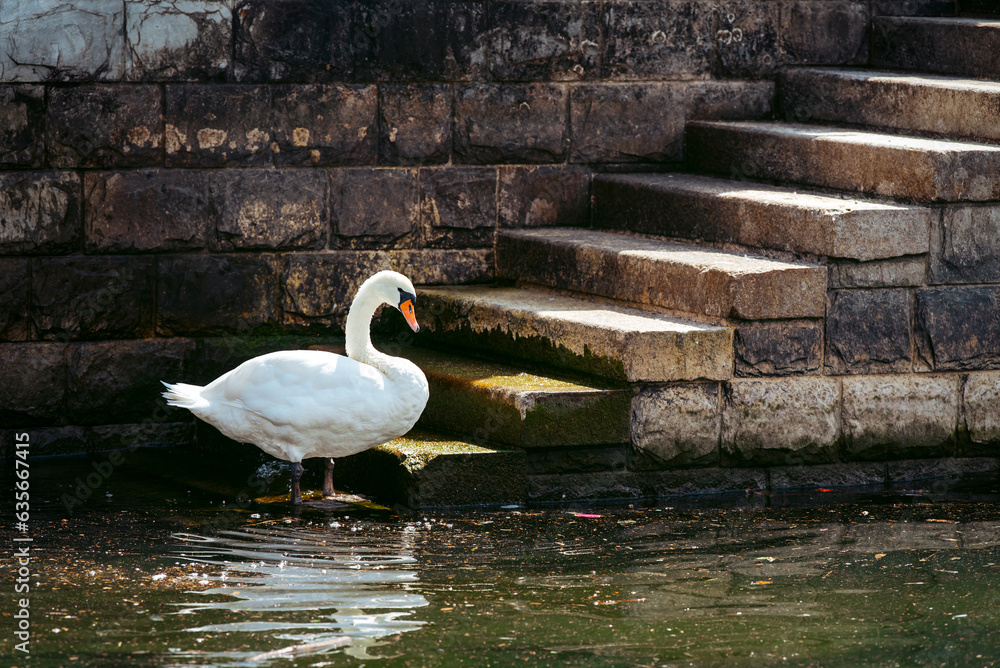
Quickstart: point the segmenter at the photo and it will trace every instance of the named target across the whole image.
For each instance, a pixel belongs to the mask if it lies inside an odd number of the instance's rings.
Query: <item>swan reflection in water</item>
[[[326,652],[337,646],[355,658],[373,658],[367,651],[382,644],[377,639],[417,630],[425,623],[411,618],[413,610],[429,603],[423,596],[409,590],[418,579],[417,573],[404,567],[414,562],[411,531],[378,532],[378,536],[366,541],[361,531],[344,534],[334,528],[325,531],[254,526],[205,536],[183,533],[171,536],[178,541],[171,556],[212,567],[219,574],[203,576],[217,586],[197,592],[214,600],[181,604],[180,615],[193,615],[195,624],[184,630],[201,635],[199,651],[171,650],[170,659],[175,666],[203,665],[201,661],[210,660],[212,665],[249,666],[266,665],[268,659],[298,657]],[[258,638],[267,646],[253,646]]]

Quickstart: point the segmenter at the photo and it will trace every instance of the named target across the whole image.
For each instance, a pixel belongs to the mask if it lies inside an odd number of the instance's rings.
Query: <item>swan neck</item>
[[[348,314],[345,328],[347,356],[359,362],[366,363],[375,356],[380,356],[371,343],[370,332],[370,324],[376,310],[381,302],[376,297],[371,290],[366,290],[364,285],[353,301]]]

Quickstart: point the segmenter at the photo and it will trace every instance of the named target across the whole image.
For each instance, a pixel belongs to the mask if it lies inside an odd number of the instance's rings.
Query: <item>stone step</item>
[[[598,445],[628,443],[630,438],[629,423],[631,391],[589,379],[577,378],[555,372],[540,375],[502,364],[421,348],[408,348],[399,353],[416,363],[426,374],[430,387],[430,398],[419,423],[426,428],[456,434],[468,442],[498,444],[525,448]]]
[[[778,78],[779,111],[784,118],[805,122],[836,122],[905,131],[927,132],[994,142],[1000,141],[1000,82],[961,79],[938,75],[829,68],[790,68],[782,71]]]
[[[874,67],[932,72],[982,78],[1000,78],[1000,20],[962,17],[935,18],[923,17],[874,17],[871,32],[871,62]]]
[[[823,317],[828,271],[822,266],[779,261],[709,248],[688,242],[683,243],[625,233],[568,228],[545,228],[539,229],[502,231],[497,238],[496,256],[498,277],[534,283],[705,316],[754,320]]]
[[[580,297],[542,288],[525,289],[475,286],[423,288],[418,303],[418,320],[427,331],[419,335],[438,344],[458,346],[630,382],[659,382],[700,379],[728,379],[732,373],[732,330],[727,327],[704,324],[593,298]]]
[[[765,121],[716,122],[697,121],[686,124],[686,153],[689,165],[695,171],[719,174],[738,179],[757,179],[796,183],[875,194],[888,197],[929,201],[984,201],[1000,199],[1000,146],[986,144],[911,137],[849,129]]]
[[[593,186],[594,226],[642,233],[703,240],[866,261],[928,252],[932,210],[922,207],[842,197],[742,181],[735,181],[700,175],[678,174],[621,174],[596,176]]]
[[[334,470],[335,486],[342,485],[351,491],[371,495],[384,502],[403,504],[411,508],[446,506],[492,505],[524,503],[526,495],[526,454],[522,449],[497,449],[475,445],[430,432],[415,429],[405,436],[352,456],[337,460]]]
[[[592,378],[555,371],[543,375],[495,362],[427,348],[411,347],[396,349],[376,341],[376,347],[413,361],[426,375],[430,389],[429,399],[418,424],[421,428],[453,434],[470,443],[514,446],[523,448],[602,445],[628,443],[630,438],[629,417],[631,394],[629,390]],[[345,355],[344,346],[320,344],[308,348]]]

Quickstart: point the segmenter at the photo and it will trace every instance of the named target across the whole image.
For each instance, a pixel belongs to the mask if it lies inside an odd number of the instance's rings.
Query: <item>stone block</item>
[[[205,86],[182,84],[173,84],[166,87],[165,149],[167,166],[255,166],[267,164],[271,161],[270,88],[263,86],[224,84]]]
[[[355,74],[359,79],[386,81],[468,80],[480,78],[485,60],[485,41],[486,3],[482,0],[458,2],[401,2],[397,0],[368,0],[357,6],[353,40],[355,59]]]
[[[995,22],[984,21],[974,17],[962,17],[937,19],[920,16],[878,16],[873,19],[871,30],[871,64],[876,68],[913,70],[995,80],[1000,73],[1000,64],[994,56],[1000,48],[1000,29]]]
[[[592,176],[590,169],[582,166],[512,166],[500,168],[498,206],[499,226],[512,228],[527,227],[580,226],[587,224],[590,218],[590,187]]]
[[[44,151],[44,87],[35,85],[0,85],[0,165],[24,168],[37,168],[42,166]]]
[[[805,0],[785,4],[781,9],[780,34],[780,44],[787,62],[804,65],[827,64],[865,64],[867,60],[867,39],[870,20],[868,3],[841,0],[830,2],[811,2]]]
[[[891,488],[913,488],[912,481],[938,479],[929,486],[934,493],[947,492],[957,479],[964,475],[980,475],[995,472],[1000,468],[1000,460],[995,457],[936,457],[932,458],[894,461],[887,462],[887,478]],[[970,534],[975,535],[975,528],[970,532],[970,524],[974,527],[975,522],[958,526],[952,525],[951,529],[955,532],[954,536],[961,536],[966,547],[970,546]],[[949,542],[959,542],[955,540]]]
[[[526,451],[526,468],[531,475],[550,474],[625,471],[627,455],[626,446],[614,446],[612,447],[565,448],[530,449]]]
[[[330,253],[298,253],[285,255],[284,262],[282,293],[283,321],[285,325],[301,327],[312,326],[343,329],[352,300],[363,281],[378,271],[391,268],[389,256],[385,252],[373,251],[342,251]]]
[[[161,258],[158,265],[156,329],[158,335],[197,334],[217,334],[231,332],[249,332],[260,326],[277,321],[278,295],[278,262],[274,256],[266,254],[248,255],[181,255]]]
[[[0,258],[0,341],[23,341],[31,338],[29,314],[29,307],[31,288],[28,260],[21,258]]]
[[[639,390],[632,400],[631,411],[631,440],[633,445],[644,457],[630,467],[659,469],[692,466],[718,465],[720,426],[719,389],[717,382],[704,384],[683,384],[660,387],[647,387]]]
[[[737,469],[719,468],[695,469],[657,472],[649,473],[644,481],[645,495],[659,498],[695,494],[720,494],[736,492],[742,497],[746,497],[746,490],[762,491],[767,489],[767,471],[762,468],[741,468]]]
[[[54,167],[68,168],[83,167],[124,167],[153,166],[161,163],[162,131],[162,95],[159,87],[148,85],[123,86],[103,84],[64,88],[52,88],[49,93],[46,134],[49,164]]]
[[[949,205],[942,209],[940,226],[931,234],[930,282],[940,284],[973,283],[990,283],[1000,281],[1000,206],[994,205],[970,206]]]
[[[160,381],[175,382],[184,380],[185,363],[194,353],[194,341],[186,339],[148,339],[146,340],[89,342],[73,344],[68,355],[67,414],[72,424],[104,424],[126,422],[156,421],[156,416],[163,414],[162,386]]]
[[[872,12],[874,16],[952,16],[956,14],[956,0],[875,0],[872,6]],[[962,0],[963,8],[975,7],[970,0]],[[990,3],[994,0],[980,0],[984,3]]]
[[[210,203],[207,172],[193,170],[148,169],[116,172],[86,172],[84,176],[85,210],[85,245],[88,252],[123,253],[160,251],[197,250],[205,247],[209,230],[216,228],[215,215]]]
[[[602,68],[603,76],[614,80],[681,79],[700,78],[708,73],[712,51],[713,18],[711,6],[692,1],[675,2],[659,1],[627,0],[606,4],[603,13],[605,36]]]
[[[88,451],[95,452],[118,450],[133,450],[139,447],[150,448],[173,448],[175,452],[182,449],[189,450],[194,442],[196,434],[196,426],[193,420],[172,422],[164,422],[159,417],[167,414],[166,410],[171,410],[170,419],[179,419],[185,416],[177,414],[177,409],[158,408],[155,412],[156,416],[152,421],[135,424],[120,424],[96,425],[85,429],[86,446]]]
[[[800,320],[768,322],[743,322],[735,325],[734,336],[735,376],[740,377],[782,376],[795,375],[818,375],[822,367],[823,333],[821,322]]]
[[[438,164],[448,162],[451,153],[452,137],[452,90],[449,84],[387,84],[379,87],[380,98],[379,111],[379,159],[382,164],[408,165],[415,164]]]
[[[374,164],[376,156],[377,132],[376,124],[377,92],[375,85],[364,86],[305,84],[272,87],[272,104],[274,140],[274,162],[279,165],[310,165],[314,166]]]
[[[886,482],[886,463],[856,463],[843,463],[820,464],[804,466],[789,466],[773,467],[768,469],[769,485],[772,491],[793,488],[812,488],[821,487],[838,489],[848,487],[882,485]]]
[[[46,427],[34,427],[27,431],[30,441],[30,457],[59,455],[80,454],[88,451],[88,429],[81,426]],[[8,441],[12,449],[15,434],[25,431],[24,427],[0,433],[0,453],[6,445],[4,441]]]
[[[55,254],[70,252],[78,249],[82,231],[80,179],[77,174],[69,172],[27,171],[0,173],[0,253],[30,254],[34,253]]]
[[[917,360],[921,369],[946,370],[1000,369],[1000,319],[996,318],[1000,310],[1000,288],[993,286],[955,288],[933,288],[916,291],[916,319],[915,324]]]
[[[0,427],[60,424],[65,421],[66,373],[66,345],[61,343],[0,343]]]
[[[772,74],[784,61],[784,54],[779,40],[781,4],[763,3],[750,0],[737,0],[733,2],[721,2],[716,5],[714,34],[715,38],[715,60],[712,70],[720,78],[763,78]]]
[[[320,170],[224,170],[211,173],[210,186],[212,204],[218,213],[218,226],[209,242],[210,249],[220,251],[262,249],[317,249],[325,246],[329,226],[327,204],[327,175]]]
[[[123,74],[124,3],[120,0],[89,0],[80,4],[60,0],[4,0],[3,19],[0,23],[0,44],[4,44],[4,52],[0,62],[0,82],[54,82],[119,81]]]
[[[665,83],[602,83],[598,84],[581,84],[573,88],[570,101],[570,120],[572,139],[570,150],[570,161],[580,163],[681,162],[687,97],[684,85]],[[650,123],[649,118],[656,118],[658,122]]]
[[[330,193],[330,207],[334,237],[331,247],[362,249],[371,247],[386,248],[411,247],[416,244],[419,232],[420,212],[419,182],[417,169],[342,169],[331,172]]]
[[[125,60],[125,78],[134,81],[207,81],[224,78],[229,68],[232,42],[232,17],[231,2],[224,0],[130,0],[127,5]]]
[[[489,49],[488,62],[490,73],[494,79],[520,81],[569,81],[597,78],[601,20],[599,3],[585,3],[558,1],[526,2],[503,1],[489,3]]]
[[[773,81],[698,81],[687,84],[687,117],[697,119],[761,119],[771,117],[775,104],[775,86]]]
[[[1000,443],[1000,372],[973,372],[968,374],[962,388],[963,394],[962,398],[963,404],[964,425],[972,442],[995,445]]]
[[[234,54],[233,73],[236,81],[255,82],[323,82],[343,80],[351,74],[353,63],[352,46],[361,35],[353,27],[353,0],[241,0],[234,15]]]
[[[829,285],[830,289],[849,288],[880,288],[924,286],[927,279],[927,255],[921,255],[870,261],[835,261],[830,264]]]
[[[527,476],[527,500],[536,503],[560,503],[581,500],[637,500],[647,495],[645,477],[642,473],[620,472],[592,472],[594,473],[536,474]]]
[[[32,259],[31,317],[36,335],[44,339],[136,337],[151,336],[153,323],[155,272],[152,258],[122,257],[93,257],[71,256]]]
[[[445,168],[421,169],[420,176],[421,203],[425,244],[432,247],[491,247],[497,223],[497,170],[491,167],[473,168]]]
[[[957,427],[959,396],[958,375],[938,376],[919,374],[845,377],[843,381],[843,455],[848,460],[881,460],[911,457],[931,457],[950,453],[954,448],[953,444]]]
[[[493,248],[482,249],[438,249],[400,250],[389,251],[391,268],[408,276],[415,285],[451,285],[490,281],[494,278]]]
[[[567,130],[566,87],[561,84],[539,83],[535,84],[474,84],[457,86],[455,93],[455,161],[473,164],[563,162],[566,154]]]
[[[830,462],[835,459],[837,442],[840,436],[840,382],[836,379],[821,377],[780,378],[782,379],[734,380],[723,384],[721,444],[722,464],[738,466],[794,465]]]
[[[905,372],[911,370],[910,312],[912,303],[907,290],[843,290],[828,292],[826,324],[826,349],[825,360],[826,372],[834,374],[857,373],[891,373]]]

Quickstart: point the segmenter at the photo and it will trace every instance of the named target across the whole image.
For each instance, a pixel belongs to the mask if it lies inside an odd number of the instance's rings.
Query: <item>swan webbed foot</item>
[[[294,505],[300,505],[302,502],[300,483],[304,470],[302,463],[300,462],[292,462],[291,471],[291,503]]]
[[[326,458],[326,466],[324,474],[323,491],[323,495],[326,497],[332,497],[335,493],[333,482],[333,478],[334,458]]]

